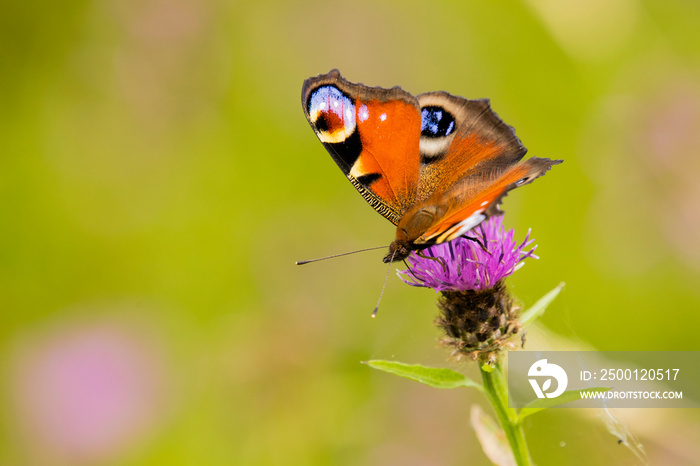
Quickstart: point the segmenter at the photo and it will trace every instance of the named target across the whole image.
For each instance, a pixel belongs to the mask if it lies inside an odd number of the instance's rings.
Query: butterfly
[[[499,204],[504,195],[512,189],[529,183],[563,160],[533,157],[521,162],[527,150],[516,136],[514,129],[503,122],[492,110],[488,99],[471,100],[442,91],[423,93],[416,97],[397,86],[389,89],[348,82],[337,69],[328,73],[307,79],[302,86],[302,106],[307,119],[317,136],[338,166],[366,201],[379,213],[396,226],[396,235],[383,261],[387,263],[405,259],[412,252],[462,236],[491,216],[501,214]]]

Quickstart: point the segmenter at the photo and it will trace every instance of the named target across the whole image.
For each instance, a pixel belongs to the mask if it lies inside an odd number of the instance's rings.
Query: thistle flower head
[[[538,258],[534,253],[535,248],[529,232],[521,243],[515,242],[513,229],[506,231],[503,226],[502,217],[498,216],[490,219],[471,231],[468,238],[461,237],[449,242],[432,246],[418,253],[413,253],[407,258],[409,269],[399,272],[399,277],[409,285],[431,288],[442,293],[437,303],[441,313],[436,323],[446,333],[441,341],[443,345],[450,347],[455,358],[479,359],[483,362],[493,363],[497,360],[499,352],[516,348],[515,337],[520,334],[522,328],[519,319],[519,306],[515,305],[507,291],[504,279],[523,266],[526,258]]]
[[[524,265],[524,259],[529,257],[538,258],[534,253],[536,245],[527,250],[534,242],[529,231],[520,245],[514,240],[514,230],[505,230],[502,223],[503,216],[495,216],[484,222],[469,233],[470,239],[461,237],[449,242],[436,245],[421,251],[420,255],[413,253],[407,259],[410,268],[399,272],[399,277],[406,283],[413,286],[426,287],[439,291],[482,291],[493,288],[499,281],[512,274]]]

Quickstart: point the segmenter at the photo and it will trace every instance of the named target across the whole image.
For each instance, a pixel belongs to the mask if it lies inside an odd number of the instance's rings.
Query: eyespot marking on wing
[[[356,129],[355,106],[350,97],[346,95],[336,87],[331,85],[327,85],[318,88],[311,93],[308,102],[308,115],[315,128],[319,139],[325,143],[340,143],[345,141]]]
[[[455,125],[455,119],[453,115],[443,108],[438,106],[426,106],[421,109],[421,137],[440,138],[448,136],[454,131]]]
[[[443,156],[449,147],[453,139],[456,127],[456,121],[454,115],[442,106],[434,105],[427,105],[421,108],[421,134],[420,141],[421,163],[428,164],[436,161]]]

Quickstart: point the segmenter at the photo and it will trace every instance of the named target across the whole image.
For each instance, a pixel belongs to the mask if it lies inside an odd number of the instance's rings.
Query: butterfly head
[[[405,260],[409,256],[412,251],[409,246],[409,242],[404,242],[396,238],[389,246],[389,251],[383,259],[383,263],[387,263]]]
[[[397,261],[401,261],[407,258],[411,252],[420,248],[415,245],[414,240],[409,231],[402,223],[397,228],[395,240],[389,245],[389,251],[383,259],[384,264]],[[405,219],[408,216],[404,216]]]

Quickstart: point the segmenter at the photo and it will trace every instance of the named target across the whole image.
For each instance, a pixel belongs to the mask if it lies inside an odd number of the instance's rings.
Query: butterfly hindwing
[[[470,100],[443,92],[432,92],[417,96],[421,106],[422,122],[420,146],[421,160],[419,184],[416,204],[402,218],[399,227],[405,229],[407,241],[416,246],[446,242],[464,234],[487,218],[500,213],[498,203],[509,190],[527,183],[542,175],[554,164],[561,162],[538,158],[532,158],[524,162],[520,162],[527,151],[515,134],[514,129],[503,122],[491,109],[488,99]]]
[[[561,161],[533,157],[523,162],[513,165],[496,179],[485,179],[478,181],[473,178],[465,178],[459,181],[447,192],[435,201],[447,206],[442,217],[436,218],[433,224],[419,237],[415,240],[415,244],[431,244],[449,241],[465,234],[481,222],[491,216],[501,214],[498,206],[502,198],[512,189],[529,183],[546,172],[553,165]]]
[[[418,96],[423,120],[420,140],[421,168],[418,198],[424,200],[437,193],[445,192],[457,181],[469,176],[486,172],[497,175],[505,171],[508,167],[522,159],[527,151],[515,134],[514,129],[503,122],[491,109],[488,99],[470,100],[441,91],[422,94]]]
[[[396,225],[404,212],[414,205],[417,191],[420,159],[419,146],[421,119],[417,98],[397,87],[387,89],[351,83],[342,78],[336,69],[329,73],[306,80],[302,89],[302,104],[307,118],[318,137],[346,176],[372,207]]]

